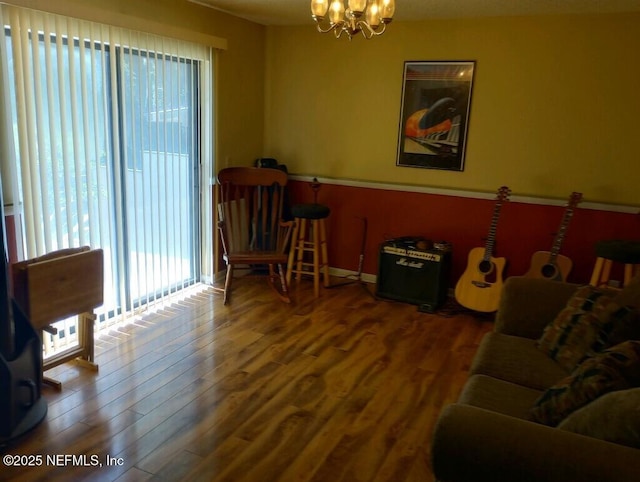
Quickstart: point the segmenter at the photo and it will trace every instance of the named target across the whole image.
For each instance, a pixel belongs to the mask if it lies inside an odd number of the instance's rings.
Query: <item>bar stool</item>
[[[623,285],[627,285],[630,282],[634,275],[640,272],[640,242],[635,241],[617,240],[604,240],[596,243],[595,248],[597,258],[591,278],[590,285],[594,286],[607,285],[610,279],[611,269],[614,262],[620,263],[624,264],[624,272]]]
[[[300,280],[303,274],[313,275],[315,298],[320,295],[320,275],[322,269],[324,288],[329,287],[329,269],[325,219],[330,215],[330,209],[326,205],[315,204],[301,204],[293,205],[291,210],[295,221],[291,247],[288,260],[286,278],[289,285],[292,274],[296,273],[296,280]],[[305,261],[305,252],[312,252],[312,262]]]

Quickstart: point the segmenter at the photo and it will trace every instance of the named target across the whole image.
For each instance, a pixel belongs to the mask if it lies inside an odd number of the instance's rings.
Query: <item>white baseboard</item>
[[[352,271],[338,268],[334,268],[330,267],[329,271],[331,276],[342,277],[346,277],[351,276],[356,277],[358,273],[356,271]],[[377,281],[377,276],[372,274],[362,273],[361,277],[362,281],[369,283],[375,284]],[[215,276],[213,281],[218,282],[224,281],[226,274],[226,269],[219,271]]]

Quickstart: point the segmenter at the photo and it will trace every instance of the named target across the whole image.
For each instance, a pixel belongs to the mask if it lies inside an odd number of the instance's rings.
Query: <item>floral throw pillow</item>
[[[586,405],[606,393],[640,386],[640,341],[626,341],[585,360],[575,369],[571,375],[563,379],[546,391],[536,402],[531,412],[531,420],[547,425],[555,426],[573,412]]]
[[[544,330],[542,335],[537,344],[538,348],[544,352],[568,371],[572,371],[582,359],[599,351],[605,346],[608,334],[612,331],[615,318],[612,314],[620,312],[620,307],[615,301],[617,292],[611,289],[588,286],[583,286],[577,290],[568,302],[566,306]]]

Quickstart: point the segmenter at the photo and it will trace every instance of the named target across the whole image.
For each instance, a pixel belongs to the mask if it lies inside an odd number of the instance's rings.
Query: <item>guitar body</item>
[[[537,251],[532,256],[529,270],[524,275],[524,277],[560,281],[566,281],[569,274],[572,268],[572,261],[567,257],[559,254],[567,229],[575,208],[582,201],[582,193],[577,192],[573,192],[570,196],[559,228],[554,240],[550,251]]]
[[[529,270],[525,273],[524,277],[560,281],[566,281],[569,274],[572,268],[572,262],[570,258],[557,254],[553,263],[551,260],[552,253],[545,251],[537,251],[532,256]]]
[[[474,311],[491,313],[497,310],[503,285],[503,274],[506,263],[506,258],[498,258],[490,257],[487,261],[485,257],[486,249],[478,247],[472,249],[468,255],[467,267],[457,283],[455,289],[455,299],[463,306]]]

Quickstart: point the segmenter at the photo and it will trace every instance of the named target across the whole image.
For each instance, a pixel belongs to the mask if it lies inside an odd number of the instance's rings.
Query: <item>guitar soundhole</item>
[[[557,274],[557,271],[555,266],[551,264],[547,264],[542,267],[541,272],[544,278],[551,279],[555,278]]]
[[[489,274],[494,270],[494,266],[492,262],[488,260],[484,260],[479,263],[478,268],[481,274],[485,275],[485,276]]]

